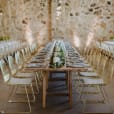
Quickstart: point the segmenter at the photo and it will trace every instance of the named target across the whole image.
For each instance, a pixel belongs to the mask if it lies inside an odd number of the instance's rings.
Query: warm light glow
[[[59,20],[59,17],[56,17],[56,20]]]
[[[75,33],[74,36],[74,44],[76,47],[80,47],[80,42],[79,38]]]
[[[88,40],[87,41],[86,46],[89,46],[91,43],[93,39],[94,41],[94,32],[89,32],[88,36]]]
[[[4,13],[0,12],[0,16],[4,15],[2,14]]]
[[[56,8],[59,12],[61,10],[61,6],[59,6]]]
[[[62,0],[59,0],[59,3],[62,3]]]
[[[34,42],[33,41],[32,31],[31,31],[29,23],[26,25],[25,26],[25,38],[29,45],[30,45]]]
[[[45,39],[44,38],[46,34],[46,30],[47,31],[45,26],[41,26],[39,33],[37,36],[37,41],[39,46],[43,45],[44,43],[45,45]]]
[[[57,12],[57,17],[61,15],[61,12]]]
[[[4,15],[3,14],[3,10],[1,8],[0,10],[0,16]]]
[[[95,30],[99,29],[98,28],[99,23],[100,25],[100,21],[99,17],[96,17],[93,22],[92,26],[90,28],[90,32],[88,33],[86,45],[87,47],[91,45],[91,44],[95,39],[94,40]]]

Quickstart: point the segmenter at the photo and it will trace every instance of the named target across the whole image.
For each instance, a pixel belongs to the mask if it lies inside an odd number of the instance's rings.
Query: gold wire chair
[[[39,86],[38,86],[39,84],[38,83],[37,77],[39,76],[37,74],[36,72],[33,72],[33,70],[30,70],[28,71],[28,70],[24,70],[24,66],[25,64],[24,64],[24,60],[22,54],[20,53],[20,51],[18,51],[15,53],[15,61],[18,67],[18,69],[21,73],[17,73],[16,77],[17,75],[22,77],[21,75],[23,75],[24,73],[25,77],[28,77],[29,76],[29,74],[33,74],[31,76],[33,76],[34,75],[34,80],[35,80],[35,83],[37,83],[35,84],[36,85],[36,89],[37,89],[37,94],[39,93]],[[23,76],[24,77],[24,76]]]
[[[0,66],[2,74],[4,81],[4,83],[11,87],[13,87],[11,89],[11,93],[10,93],[7,101],[8,101],[10,96],[11,96],[13,88],[15,87],[24,87],[27,99],[28,100],[24,100],[20,101],[21,100],[12,102],[15,103],[13,102],[17,103],[21,103],[19,102],[23,103],[21,102],[29,104],[28,105],[29,110],[24,112],[25,111],[21,112],[23,111],[19,112],[6,112],[6,110],[4,109],[0,112],[3,113],[9,113],[7,114],[12,113],[13,114],[13,113],[17,114],[15,113],[21,113],[25,114],[26,113],[30,113],[31,111],[31,107],[30,100],[28,92],[28,88],[26,87],[30,87],[32,92],[32,94],[34,98],[33,98],[35,101],[35,97],[32,83],[32,78],[16,78],[12,76],[8,67],[8,65],[4,59],[1,59],[0,62]],[[5,105],[6,107],[6,103],[5,101],[4,108],[6,108]]]
[[[82,97],[83,92],[86,87],[93,87],[97,88],[97,89],[101,95],[102,95],[103,99],[102,98],[99,100],[95,100],[89,101],[92,102],[98,102],[96,103],[103,102],[107,102],[108,100],[103,87],[104,87],[104,86],[110,82],[108,80],[108,83],[107,82],[107,80],[104,79],[111,78],[112,78],[114,69],[114,65],[112,64],[109,64],[110,61],[110,63],[113,61],[111,60],[113,59],[109,58],[105,61],[107,61],[103,70],[100,76],[97,78],[84,77],[83,79],[82,86],[80,94],[80,100],[81,98],[85,103],[84,104],[84,111],[87,103],[88,102],[89,102],[88,100],[83,98],[83,100]]]

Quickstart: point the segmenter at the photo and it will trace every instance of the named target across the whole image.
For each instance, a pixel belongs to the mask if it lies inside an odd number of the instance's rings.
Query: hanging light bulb
[[[0,14],[2,17],[3,13],[3,10],[1,8],[0,10]]]
[[[60,10],[61,10],[61,8],[63,7],[59,6],[55,9]]]

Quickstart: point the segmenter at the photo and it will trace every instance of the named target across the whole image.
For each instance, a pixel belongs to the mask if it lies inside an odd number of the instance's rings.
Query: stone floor
[[[31,104],[32,108],[32,113],[30,114],[82,114],[83,112],[83,105],[80,101],[79,98],[78,89],[77,92],[73,82],[73,107],[71,108],[69,108],[68,99],[67,97],[59,96],[48,96],[47,99],[47,105],[46,109],[43,109],[41,105],[41,94],[37,95],[36,100],[36,102]],[[101,103],[87,104],[85,110],[85,112],[97,114],[97,113],[100,114],[104,113],[105,114],[112,114],[114,111],[114,82],[113,80],[111,84],[106,86],[105,89],[106,94],[108,98],[107,102],[105,103]],[[5,101],[7,101],[7,99],[9,92],[9,86],[3,83],[2,76],[0,76],[0,110],[6,109],[4,110],[9,111],[12,113],[13,111],[20,110],[22,111],[27,109],[26,105],[25,104],[9,103],[5,103],[8,105],[4,106]],[[51,82],[49,86],[50,90],[62,91],[66,91],[65,83],[63,82],[57,82],[53,84],[53,82]],[[90,99],[100,99],[101,97],[101,95],[99,94],[95,95],[91,95],[85,96],[85,95],[82,97],[86,97],[86,96]],[[16,95],[15,97],[19,96],[20,95]],[[14,98],[13,96],[12,98]],[[74,83],[74,80],[73,81]]]

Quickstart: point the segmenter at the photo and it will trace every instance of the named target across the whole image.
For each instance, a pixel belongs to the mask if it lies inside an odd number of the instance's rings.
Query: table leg
[[[47,83],[46,85],[47,79],[47,72],[44,76],[43,74],[43,85],[42,98],[42,107],[45,108],[46,108],[46,95]]]
[[[71,71],[68,71],[68,75],[69,87],[69,104],[71,108],[72,106],[72,78]]]
[[[66,70],[65,74],[66,84],[67,88],[69,86],[69,82],[68,79],[69,81],[68,76],[68,72]]]
[[[47,70],[46,75],[46,89],[48,89],[48,84],[49,72]]]

